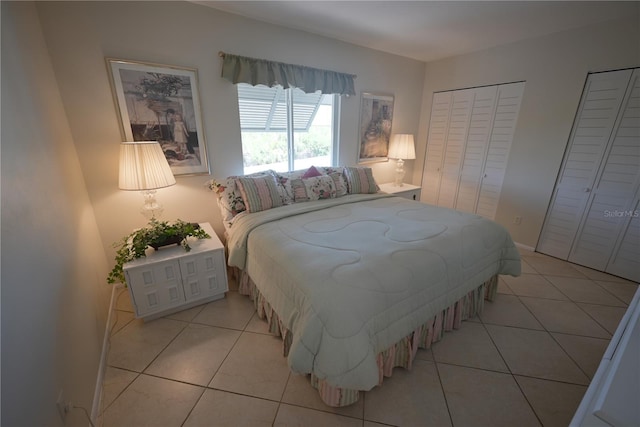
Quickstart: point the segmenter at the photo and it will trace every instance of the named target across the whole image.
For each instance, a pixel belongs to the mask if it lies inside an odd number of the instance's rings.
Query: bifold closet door
[[[541,235],[538,251],[599,270],[605,271],[635,280],[640,280],[640,259],[638,212],[638,194],[640,183],[640,83],[638,70],[623,70],[619,71],[593,74],[588,78],[573,128],[568,148]]]
[[[485,166],[488,148],[496,112],[496,99],[498,91],[498,85],[473,89],[473,99],[466,141],[462,163],[459,173],[459,182],[453,207],[457,210],[472,213],[476,212],[479,193]]]
[[[497,89],[496,104],[486,158],[483,168],[480,185],[477,204],[475,212],[485,218],[494,219],[497,209],[510,151],[515,131],[525,85],[524,81],[510,84],[499,85]]]
[[[492,219],[495,215],[509,152],[524,88],[524,82],[434,93],[425,162],[425,170],[422,183],[423,190],[421,200],[427,203],[482,215]]]
[[[449,126],[453,96],[453,92],[439,92],[433,94],[430,122],[428,134],[428,143],[426,148],[424,174],[423,175],[421,201],[437,206],[441,179],[441,170],[445,147],[449,130]]]
[[[631,210],[625,212],[623,216],[622,232],[614,251],[605,271],[612,274],[632,280],[636,282],[640,282],[640,202],[637,194]]]
[[[631,210],[627,211],[624,215],[624,220],[622,234],[606,269],[606,272],[623,277],[627,278],[636,282],[640,282],[640,202],[637,194]]]
[[[635,266],[636,273],[633,280],[640,280],[640,253],[638,249],[637,228],[637,220],[632,223],[633,217],[638,214],[637,208],[638,204],[637,195],[640,182],[640,70],[635,70],[631,77],[609,145],[604,154],[601,166],[589,198],[586,211],[577,233],[576,239],[569,256],[569,261],[610,272],[615,265],[616,272],[625,258]]]
[[[449,125],[442,163],[440,186],[437,201],[437,205],[442,207],[455,208],[458,189],[459,178],[465,151],[475,93],[473,89],[453,91]]]

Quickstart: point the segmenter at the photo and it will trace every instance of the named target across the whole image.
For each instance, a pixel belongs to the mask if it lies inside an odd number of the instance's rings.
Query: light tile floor
[[[638,287],[635,283],[536,253],[523,251],[523,274],[519,277],[501,276],[498,295],[494,302],[486,302],[483,314],[464,323],[459,330],[449,333],[429,350],[420,350],[411,372],[397,368],[382,386],[363,394],[358,404],[338,409],[326,407],[304,377],[290,373],[282,354],[281,340],[268,334],[265,322],[257,318],[251,300],[231,290],[224,299],[146,323],[135,319],[127,291],[119,294],[103,391],[102,412],[99,422],[105,427],[148,426],[396,426],[566,426],[571,419],[619,322]]]

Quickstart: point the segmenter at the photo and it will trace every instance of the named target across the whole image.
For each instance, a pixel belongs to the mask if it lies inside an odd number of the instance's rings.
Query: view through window
[[[336,95],[328,95],[318,92],[308,94],[299,89],[284,89],[280,86],[270,88],[262,85],[254,86],[240,82],[237,86],[238,94],[244,167],[245,174],[271,169],[282,172],[306,168],[312,165],[327,166],[334,165],[335,153],[337,153],[337,103],[340,98]]]

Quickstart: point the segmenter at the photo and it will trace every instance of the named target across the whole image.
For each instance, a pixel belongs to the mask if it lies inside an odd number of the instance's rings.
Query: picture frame
[[[383,94],[367,92],[361,93],[361,100],[359,128],[359,148],[358,163],[366,163],[388,161],[388,151],[392,125],[394,102],[394,96],[389,94]]]
[[[115,102],[120,119],[121,131],[124,141],[159,141],[174,175],[208,174],[210,170],[202,123],[198,85],[197,69],[112,58],[106,58]]]

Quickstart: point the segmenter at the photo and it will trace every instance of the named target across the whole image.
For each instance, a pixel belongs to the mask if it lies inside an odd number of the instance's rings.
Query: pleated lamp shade
[[[394,134],[391,139],[388,153],[388,157],[394,159],[415,159],[416,155],[415,154],[414,139],[412,134]]]
[[[151,190],[170,186],[176,184],[175,179],[162,149],[158,142],[154,141],[138,141],[134,142],[121,142],[120,150],[119,188],[123,190]]]

